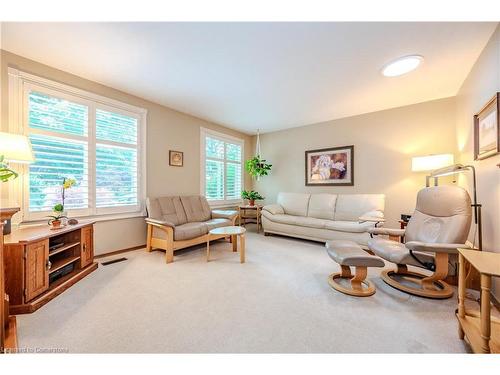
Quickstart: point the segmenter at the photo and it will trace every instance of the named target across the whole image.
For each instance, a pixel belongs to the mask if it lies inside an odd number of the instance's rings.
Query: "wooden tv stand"
[[[57,230],[52,230],[49,226],[45,225],[21,228],[4,237],[5,288],[10,300],[10,314],[17,314],[32,313],[97,268],[98,264],[94,262],[93,239],[93,221],[81,221],[75,225],[69,225]]]

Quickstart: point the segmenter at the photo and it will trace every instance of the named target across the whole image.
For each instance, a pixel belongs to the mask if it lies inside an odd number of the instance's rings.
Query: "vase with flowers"
[[[54,214],[47,216],[50,218],[48,223],[52,228],[56,229],[60,228],[63,224],[63,219],[67,219],[67,215],[65,211],[65,206],[66,190],[71,188],[76,184],[76,180],[71,178],[63,178],[61,186],[61,202],[54,205],[52,210]]]

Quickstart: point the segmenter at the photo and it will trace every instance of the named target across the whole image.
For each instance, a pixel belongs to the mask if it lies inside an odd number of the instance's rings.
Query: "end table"
[[[238,208],[239,216],[238,214],[239,220],[239,226],[245,225],[247,222],[252,223],[257,223],[257,233],[260,233],[261,223],[261,213],[262,205],[240,205]],[[250,216],[249,212],[252,212],[255,211],[255,215],[251,214]]]

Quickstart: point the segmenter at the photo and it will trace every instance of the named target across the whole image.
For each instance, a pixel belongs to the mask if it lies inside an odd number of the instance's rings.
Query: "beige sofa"
[[[324,242],[331,240],[351,240],[366,248],[370,235],[366,232],[378,223],[382,223],[384,219],[385,196],[381,194],[323,194],[289,193],[278,193],[277,204],[265,205],[262,210],[262,222],[265,236],[271,233]]]
[[[238,212],[234,210],[211,210],[206,198],[202,196],[166,196],[168,197],[148,198],[146,202],[148,217],[145,219],[147,223],[147,251],[149,252],[154,248],[162,249],[166,251],[166,262],[169,263],[173,262],[173,251],[206,242],[209,230],[220,227],[235,225]]]

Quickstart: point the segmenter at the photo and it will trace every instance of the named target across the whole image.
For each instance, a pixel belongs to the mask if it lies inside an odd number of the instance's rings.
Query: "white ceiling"
[[[264,132],[304,125],[446,97],[454,96],[494,30],[497,23],[2,23],[2,48],[14,53],[164,105],[183,112],[252,134],[259,128]],[[426,59],[420,68],[404,77],[384,78],[379,71],[389,61],[408,54],[420,54]]]

